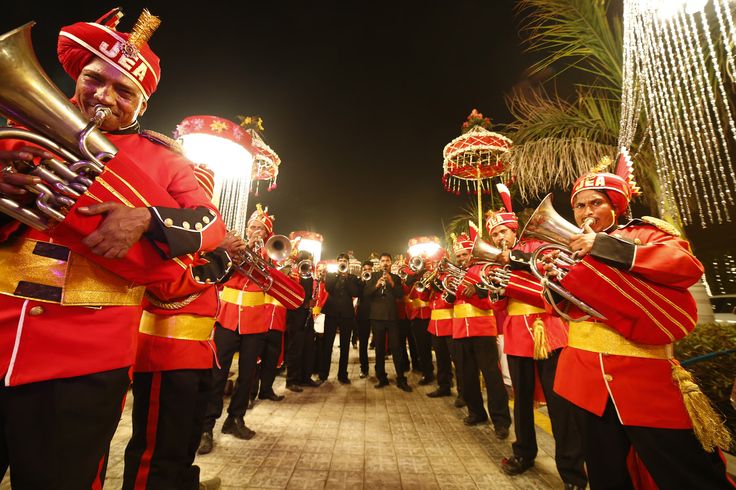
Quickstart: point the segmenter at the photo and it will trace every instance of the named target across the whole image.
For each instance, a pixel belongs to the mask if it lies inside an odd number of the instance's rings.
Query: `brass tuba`
[[[548,194],[542,201],[529,219],[520,235],[520,239],[535,238],[550,243],[537,248],[530,258],[530,268],[533,275],[538,278],[545,289],[548,301],[560,316],[570,321],[585,321],[591,316],[605,320],[604,316],[588,305],[578,299],[556,282],[548,280],[546,276],[539,271],[540,261],[544,252],[555,250],[559,252],[553,262],[559,280],[563,277],[566,271],[558,266],[568,267],[580,261],[569,247],[573,236],[583,233],[582,229],[570,223],[559,215],[552,205],[552,194]],[[549,292],[550,290],[561,296],[587,314],[588,316],[576,319],[571,318],[557,307]]]
[[[499,258],[506,249],[499,249],[487,242],[481,239],[480,234],[478,234],[475,239],[471,253],[472,257],[481,261],[485,262],[482,266],[480,272],[480,279],[483,287],[497,293],[501,292],[503,286],[499,287],[499,283],[508,282],[508,278],[509,274],[508,267],[500,267],[498,263]]]
[[[0,139],[24,140],[61,157],[64,161],[55,159],[44,160],[30,172],[41,178],[42,183],[28,186],[28,190],[37,195],[34,207],[25,207],[8,197],[0,197],[0,211],[36,229],[45,230],[64,219],[66,214],[80,195],[84,193],[104,168],[104,163],[117,153],[117,149],[97,128],[110,114],[110,109],[99,105],[95,115],[90,122],[83,115],[53,83],[40,65],[33,49],[30,32],[35,22],[31,22],[0,36],[0,114],[29,129],[11,128],[0,128]]]

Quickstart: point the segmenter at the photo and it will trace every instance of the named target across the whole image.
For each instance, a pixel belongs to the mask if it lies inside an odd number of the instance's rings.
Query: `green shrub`
[[[711,400],[715,406],[724,416],[731,432],[736,438],[736,412],[730,402],[730,396],[736,374],[736,352],[720,355],[684,365],[693,375],[701,389]],[[736,327],[728,324],[709,323],[700,325],[689,335],[675,344],[675,355],[680,362],[711,353],[736,349]],[[731,452],[735,449],[732,445]]]

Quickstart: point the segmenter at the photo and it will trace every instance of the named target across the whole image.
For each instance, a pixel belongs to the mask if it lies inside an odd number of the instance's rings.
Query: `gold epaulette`
[[[180,144],[175,140],[161,133],[156,132],[151,130],[143,130],[140,135],[151,141],[162,145],[179,154],[183,154],[183,150]]]
[[[680,237],[681,235],[680,231],[676,227],[670,223],[661,219],[649,216],[642,216],[641,219],[642,221],[655,227],[666,233],[667,233],[676,237]]]

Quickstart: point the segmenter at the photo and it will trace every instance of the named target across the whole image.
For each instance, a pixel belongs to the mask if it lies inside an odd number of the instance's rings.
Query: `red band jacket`
[[[480,282],[481,264],[472,264],[465,275],[465,280],[458,289],[455,301],[453,305],[453,339],[486,336],[497,336],[497,329],[496,322],[493,312],[494,306],[486,291],[479,290],[477,294],[468,297],[464,295],[466,284],[476,284]]]
[[[618,417],[623,425],[678,429],[690,428],[691,424],[680,390],[672,378],[671,344],[664,344],[663,339],[676,333],[679,339],[683,336],[679,327],[665,322],[665,331],[655,328],[648,332],[635,332],[633,342],[629,325],[621,329],[615,322],[571,323],[569,343],[560,356],[554,390],[576,405],[590,412],[601,415],[609,398],[614,403]],[[686,288],[699,280],[703,272],[702,264],[693,256],[687,242],[670,233],[666,226],[656,226],[640,220],[634,220],[609,234],[599,233],[587,260],[590,264],[603,263],[627,274],[641,278],[653,284]],[[588,266],[581,263],[572,267],[565,280],[576,270],[588,270]],[[595,289],[598,285],[590,277],[584,276],[587,281],[586,288]],[[596,347],[597,338],[605,339],[606,348]],[[610,297],[599,297],[600,302],[610,301]],[[639,339],[650,339],[648,344]],[[591,307],[596,308],[597,304],[590,302]]]
[[[135,338],[142,312],[143,289],[92,263],[51,238],[45,233],[30,229],[2,215],[0,219],[0,267],[3,271],[4,281],[0,286],[0,371],[4,376],[5,385],[10,386],[52,379],[72,377],[131,366],[134,360]],[[153,240],[160,251],[170,257],[181,256],[179,277],[187,272],[186,255],[215,247],[225,235],[225,228],[217,212],[199,187],[189,162],[164,142],[136,132],[125,134],[108,134],[110,141],[131,161],[168,192],[181,208],[152,209],[152,228],[144,240]],[[192,223],[212,223],[206,227],[185,229],[181,224],[185,221]]]
[[[453,305],[444,300],[442,293],[430,287],[430,301],[430,321],[428,325],[428,330],[432,335],[439,336],[451,336],[453,333]]]
[[[512,250],[511,275],[501,304],[505,305],[507,313],[503,328],[504,338],[504,353],[516,356],[534,358],[534,325],[537,318],[543,322],[546,340],[549,352],[567,346],[567,325],[562,319],[546,312],[540,283],[531,273],[527,272],[529,255],[544,243],[537,241],[523,241],[516,244]],[[520,267],[514,266],[521,263]]]

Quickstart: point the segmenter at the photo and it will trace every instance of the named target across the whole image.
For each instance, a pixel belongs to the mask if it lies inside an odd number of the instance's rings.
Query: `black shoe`
[[[202,434],[201,438],[197,453],[201,455],[210,453],[213,449],[214,444],[213,441],[213,436],[212,431],[206,431]]]
[[[226,434],[231,434],[238,438],[246,440],[252,439],[257,434],[245,425],[242,417],[238,417],[228,416],[223,425],[221,431]]]
[[[374,388],[379,389],[383,388],[389,385],[389,381],[386,379],[379,379],[379,380],[378,384],[374,385]]]
[[[418,383],[418,384],[423,386],[426,385],[431,384],[435,379],[434,375],[430,375],[428,376],[426,375],[422,377]]]
[[[340,384],[347,385],[351,384],[351,382],[349,378],[345,377],[339,377],[338,380]]]
[[[368,377],[368,372],[362,371],[361,371],[359,376],[361,380],[365,378]]]
[[[283,395],[278,395],[273,392],[265,395],[259,395],[258,399],[264,400],[268,400],[278,402],[284,400],[285,396]]]
[[[294,392],[303,392],[303,388],[302,388],[298,385],[294,383],[290,383],[286,384],[286,389],[291,391]]]
[[[473,415],[466,416],[463,420],[464,424],[470,426],[481,424],[487,422],[488,418],[487,416],[477,415]]]
[[[516,456],[513,456],[509,458],[504,458],[501,463],[501,468],[505,474],[512,476],[521,474],[534,466],[534,461],[533,459]]]
[[[502,440],[506,440],[509,436],[509,428],[507,427],[496,427],[498,428],[494,428],[495,435],[497,439]]]
[[[466,402],[464,400],[461,396],[458,396],[455,401],[453,405],[457,408],[463,408],[466,406]]]
[[[307,387],[311,388],[318,387],[322,384],[321,383],[316,381],[311,378],[308,379],[308,380],[301,383],[300,385],[303,387]]]
[[[444,397],[451,396],[451,394],[450,390],[437,389],[437,390],[427,393],[427,396],[431,398]]]
[[[403,391],[408,393],[413,391],[413,390],[408,384],[406,379],[402,379],[402,380],[397,381],[397,387]]]

